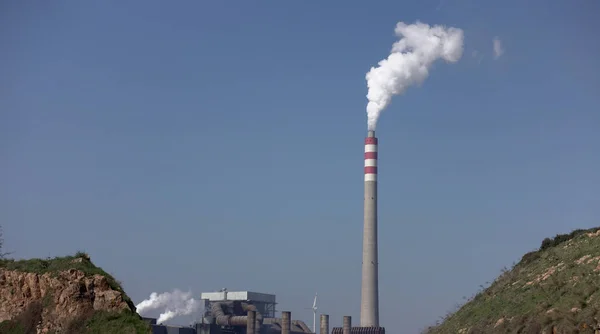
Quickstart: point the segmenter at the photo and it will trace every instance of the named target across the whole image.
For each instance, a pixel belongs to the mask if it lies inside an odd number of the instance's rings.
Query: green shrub
[[[539,250],[541,251],[549,248],[558,246],[560,244],[575,238],[576,237],[588,233],[595,232],[599,228],[594,228],[585,230],[581,229],[574,230],[568,234],[558,234],[553,238],[546,238],[543,240]]]
[[[533,252],[526,253],[521,259],[520,263],[524,264],[533,262],[534,261],[540,258],[540,252],[538,251],[531,251]]]
[[[151,329],[149,325],[141,319],[139,315],[132,313],[99,312],[98,312],[94,312],[91,316],[86,319],[79,319],[77,324],[71,327],[73,333],[97,334],[112,333],[118,334],[123,333],[142,334],[151,332]]]

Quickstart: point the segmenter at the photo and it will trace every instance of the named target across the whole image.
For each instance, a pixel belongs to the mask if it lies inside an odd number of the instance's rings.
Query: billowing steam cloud
[[[402,94],[409,86],[422,83],[429,76],[429,69],[434,62],[440,58],[450,62],[456,62],[461,58],[463,51],[463,30],[452,27],[448,28],[439,25],[433,26],[417,21],[413,24],[397,23],[395,30],[396,35],[402,39],[394,43],[390,55],[378,63],[379,67],[372,67],[366,76],[368,88],[368,103],[367,107],[368,125],[368,130],[375,130],[378,118],[381,112],[390,104],[392,96]]]
[[[151,293],[149,299],[144,300],[137,305],[136,306],[137,312],[141,314],[147,311],[157,309],[164,309],[157,320],[158,325],[176,316],[187,315],[197,311],[200,306],[200,302],[191,297],[193,293],[189,292],[183,292],[177,289],[172,292],[166,292],[159,294],[155,292]]]

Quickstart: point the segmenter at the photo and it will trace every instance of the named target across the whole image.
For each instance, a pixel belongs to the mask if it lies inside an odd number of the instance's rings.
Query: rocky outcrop
[[[42,274],[0,268],[0,322],[13,319],[21,314],[34,303],[42,304],[41,321],[37,326],[37,333],[62,332],[68,325],[73,320],[90,314],[95,311],[133,311],[132,306],[128,304],[123,293],[112,289],[106,277],[101,275],[87,275],[81,270],[71,269],[55,272],[50,272]]]

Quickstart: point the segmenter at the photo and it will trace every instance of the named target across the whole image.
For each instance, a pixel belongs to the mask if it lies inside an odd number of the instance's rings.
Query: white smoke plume
[[[385,59],[380,61],[377,68],[372,67],[366,76],[368,91],[367,97],[368,101],[367,109],[368,125],[368,130],[375,130],[380,113],[390,104],[392,96],[402,94],[409,86],[422,83],[429,76],[429,69],[436,60],[441,59],[452,63],[457,62],[463,55],[463,31],[457,28],[438,25],[432,26],[418,21],[413,24],[398,22],[395,29],[395,33],[400,39],[393,44],[391,54]]]
[[[501,40],[497,37],[496,36],[493,40],[493,45],[494,59],[498,59],[500,57],[504,54],[504,48],[503,48]]]
[[[193,293],[189,292],[183,292],[177,289],[172,292],[166,292],[159,294],[155,292],[151,293],[150,297],[136,305],[137,312],[141,315],[143,313],[150,310],[160,309],[164,309],[157,320],[157,323],[160,324],[176,316],[188,315],[199,310],[200,306],[199,301],[191,297]]]

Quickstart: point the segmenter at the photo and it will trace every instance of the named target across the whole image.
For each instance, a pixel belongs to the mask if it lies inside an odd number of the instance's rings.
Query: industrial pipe
[[[304,322],[296,320],[292,320],[294,321],[291,321],[293,325],[299,327],[305,332],[309,333],[313,333],[312,331]]]
[[[247,324],[247,316],[231,316],[229,319],[229,325],[234,326],[246,326]]]
[[[291,312],[287,311],[283,311],[282,314],[282,319],[281,323],[282,329],[281,334],[290,334],[291,328]]]
[[[230,321],[231,315],[226,315],[223,310],[223,303],[215,302],[211,304],[211,311],[214,318],[215,316],[216,322],[219,325],[230,325]]]
[[[243,310],[247,311],[249,310],[253,311],[257,311],[257,309],[255,305],[250,304],[242,302],[241,305],[243,309]]]
[[[325,314],[321,314],[320,317],[320,334],[329,334],[329,315]]]
[[[342,330],[343,328],[343,334],[351,334],[351,326],[352,328],[351,321],[351,316],[344,316],[343,319],[343,325]]]
[[[255,312],[255,324],[254,322],[255,329],[255,333],[258,334],[261,332],[261,329],[263,321],[263,317],[261,313],[257,311],[257,309],[255,305],[250,304],[246,303],[242,303],[242,306],[244,310],[248,312],[253,311]]]
[[[241,303],[243,310],[247,312],[250,311],[255,311],[256,313],[256,319],[260,322],[262,323],[263,318],[262,314],[258,311],[256,306],[251,304],[245,303]]]
[[[223,310],[223,306],[225,306],[225,303],[219,302],[213,302],[211,306],[212,315],[216,320],[216,325],[227,326],[247,326],[248,322],[248,316],[234,316],[225,314]],[[251,311],[255,312],[254,326],[256,327],[256,323],[259,323],[259,329],[263,319],[261,312],[256,311],[256,306],[245,303],[242,303],[242,308],[247,312]]]
[[[256,322],[256,311],[249,310],[247,314],[247,317],[246,334],[256,334],[256,326],[255,328]]]

